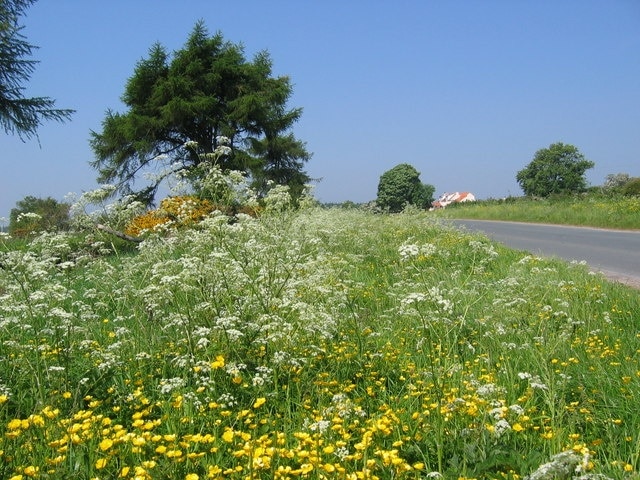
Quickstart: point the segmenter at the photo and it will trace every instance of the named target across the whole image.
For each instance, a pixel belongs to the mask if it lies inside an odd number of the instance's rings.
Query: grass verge
[[[136,255],[59,261],[65,238],[49,239],[46,249],[2,251],[0,282],[0,478],[45,478],[214,479],[332,478],[356,479],[481,478],[638,478],[640,463],[640,419],[636,413],[640,389],[640,296],[637,291],[613,285],[577,266],[503,249],[479,235],[464,234],[440,225],[429,213],[375,215],[355,210],[321,209],[283,215],[241,216],[232,223],[224,215],[212,215],[196,228],[144,241]]]
[[[447,218],[457,218],[514,221],[557,224],[631,230],[640,230],[640,197],[607,196],[597,195],[567,197],[543,199],[533,199],[524,197],[501,200],[488,200],[472,203],[454,204],[438,212],[436,215]]]

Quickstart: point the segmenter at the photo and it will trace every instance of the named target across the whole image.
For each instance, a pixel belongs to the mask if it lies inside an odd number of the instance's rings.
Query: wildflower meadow
[[[149,235],[127,251],[116,248],[104,233],[101,238],[68,233],[46,234],[19,246],[0,238],[0,478],[7,479],[402,479],[640,479],[640,293],[591,273],[586,266],[545,259],[501,247],[482,236],[458,231],[427,212],[407,211],[393,216],[352,209],[266,207],[258,215],[206,212],[188,227]]]

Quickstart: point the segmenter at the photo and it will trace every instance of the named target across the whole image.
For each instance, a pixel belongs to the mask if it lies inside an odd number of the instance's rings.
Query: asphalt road
[[[527,223],[474,220],[451,220],[454,225],[473,231],[481,231],[491,238],[513,249],[522,250],[541,256],[559,258],[569,261],[585,261],[594,271],[598,271],[615,280],[640,288],[640,231],[624,231]]]

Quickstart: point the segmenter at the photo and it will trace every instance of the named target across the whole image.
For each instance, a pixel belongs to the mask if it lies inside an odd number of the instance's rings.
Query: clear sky
[[[26,195],[63,199],[68,192],[80,193],[97,187],[95,171],[88,165],[94,156],[89,146],[90,130],[100,131],[106,109],[124,112],[120,97],[136,64],[156,41],[172,52],[182,47],[197,20],[202,19],[212,34],[219,30],[228,41],[243,44],[248,58],[265,49],[271,53],[275,75],[289,75],[295,88],[290,106],[305,109],[294,131],[314,155],[305,168],[312,177],[321,179],[314,192],[321,202],[364,201],[375,200],[380,174],[400,163],[409,163],[421,171],[421,180],[436,187],[436,195],[452,191],[471,191],[480,199],[522,194],[514,176],[532,160],[536,151],[558,141],[572,144],[597,165],[586,174],[591,185],[601,185],[608,173],[625,173],[640,177],[640,0],[255,0],[232,2],[213,0],[109,0],[39,0],[22,19],[28,41],[40,47],[33,57],[40,61],[28,85],[27,95],[54,97],[58,107],[78,110],[69,123],[46,123],[39,131],[39,143],[0,133],[0,217],[8,218],[10,209]]]

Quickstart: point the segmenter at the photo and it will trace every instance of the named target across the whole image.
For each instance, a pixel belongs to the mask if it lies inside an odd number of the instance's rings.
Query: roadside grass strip
[[[230,218],[215,211],[193,228],[147,238],[133,255],[65,257],[70,234],[59,234],[15,251],[0,243],[0,478],[149,479],[499,479],[640,478],[640,427],[640,293],[608,282],[583,267],[508,250],[479,235],[462,233],[440,223],[426,211],[383,216],[358,210],[312,209]]]

